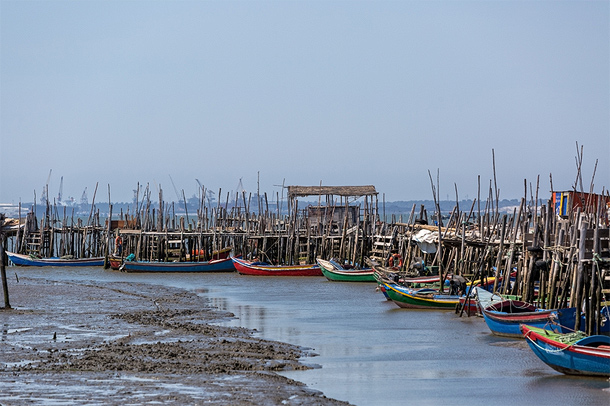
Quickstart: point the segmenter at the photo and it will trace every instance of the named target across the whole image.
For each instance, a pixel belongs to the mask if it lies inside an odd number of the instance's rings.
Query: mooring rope
[[[566,350],[574,344],[569,344],[569,343],[586,337],[586,334],[580,331],[576,331],[572,333],[568,333],[560,336],[554,340],[562,344],[566,344],[566,347],[562,348],[558,348],[557,350],[552,350],[541,346],[536,342],[537,341],[528,336],[534,331],[530,330],[525,334],[525,338],[527,339],[534,345],[541,350],[550,353],[559,353]]]

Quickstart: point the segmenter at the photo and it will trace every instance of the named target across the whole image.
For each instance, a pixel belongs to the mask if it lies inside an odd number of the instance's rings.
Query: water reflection
[[[219,309],[223,311],[228,311],[228,302],[226,298],[218,297],[212,297],[211,299],[210,297],[210,302],[211,306],[212,306]]]

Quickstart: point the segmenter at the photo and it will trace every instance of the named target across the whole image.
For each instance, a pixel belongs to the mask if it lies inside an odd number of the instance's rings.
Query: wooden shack
[[[317,196],[319,201],[315,205],[309,204],[305,211],[308,227],[312,233],[324,232],[325,228],[327,234],[341,233],[344,228],[348,229],[360,224],[360,220],[366,217],[371,218],[374,214],[372,200],[378,193],[373,185],[366,186],[287,186],[290,206],[294,209],[298,208],[298,198]],[[351,204],[361,197],[365,197],[364,204],[355,205]]]
[[[566,218],[580,208],[581,213],[596,215],[598,211],[598,204],[601,204],[601,213],[602,218],[605,218],[605,224],[608,225],[608,212],[610,209],[610,196],[606,195],[581,192],[572,190],[568,191],[553,191],[551,198],[555,213],[558,217]]]
[[[351,205],[347,207],[341,206],[334,206],[329,208],[328,206],[315,206],[311,205],[307,207],[307,224],[313,234],[323,229],[324,224],[332,223],[332,227],[329,233],[337,233],[340,229],[340,224],[345,223],[348,228],[352,227],[357,224],[360,212],[359,206]]]

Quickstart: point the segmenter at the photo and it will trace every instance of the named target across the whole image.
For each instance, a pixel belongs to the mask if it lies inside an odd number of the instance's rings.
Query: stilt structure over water
[[[608,193],[599,195],[590,193],[554,192],[545,206],[537,207],[535,198],[528,204],[525,197],[511,215],[491,211],[493,204],[487,202],[485,211],[478,216],[473,215],[474,203],[468,212],[461,212],[457,204],[446,225],[438,224],[433,226],[412,216],[408,223],[394,223],[392,229],[393,247],[405,261],[399,272],[409,276],[422,273],[421,263],[427,264],[426,269],[440,269],[439,279],[444,281],[449,274],[460,275],[471,281],[494,277],[494,292],[535,304],[548,309],[574,307],[584,310],[587,322],[586,331],[594,335],[602,322],[610,323],[601,316],[600,309],[610,304],[610,234],[609,230],[610,200]],[[569,193],[572,202],[568,208],[561,206],[556,197]]]
[[[354,263],[367,254],[367,235],[371,235],[378,220],[375,186],[333,187],[314,187],[288,186],[288,207],[283,208],[278,195],[275,210],[270,210],[266,193],[257,203],[258,214],[250,210],[252,196],[236,195],[233,205],[229,207],[229,194],[224,207],[220,202],[214,208],[203,198],[195,216],[190,217],[186,214],[178,218],[166,210],[161,202],[155,218],[155,211],[148,202],[127,224],[117,223],[110,227],[123,235],[125,252],[134,253],[137,258],[151,260],[183,260],[195,253],[197,258],[206,259],[211,258],[214,252],[232,246],[234,254],[275,264],[286,265],[300,263],[314,263],[316,257],[350,258]],[[318,196],[318,204],[300,208],[298,198],[305,196]],[[364,201],[358,205],[350,204],[350,198],[354,201],[363,197]],[[170,212],[175,213],[173,204]]]
[[[269,206],[267,195],[258,196],[258,214],[250,210],[252,198],[243,191],[232,199],[228,193],[225,201],[213,205],[203,187],[197,210],[189,215],[188,206],[176,207],[175,203],[165,203],[160,189],[158,202],[153,202],[148,187],[143,190],[141,198],[138,185],[134,212],[114,213],[110,202],[108,219],[101,223],[99,210],[92,204],[88,221],[75,215],[67,216],[65,207],[48,204],[43,217],[39,222],[33,210],[16,221],[22,226],[13,231],[12,248],[14,252],[42,257],[63,256],[84,257],[108,255],[117,252],[116,237],[121,236],[123,255],[132,254],[139,260],[165,261],[202,260],[211,258],[214,252],[231,246],[235,254],[276,264],[314,263],[316,257],[346,258],[353,262],[362,262],[363,257],[369,255],[370,236],[375,234],[381,225],[377,208],[377,193],[374,186],[322,186],[316,187],[288,186],[287,207],[282,207],[282,200],[277,196],[275,208]],[[299,197],[318,196],[318,204],[299,208]],[[63,216],[57,215],[63,207]],[[359,205],[354,203],[363,198]]]
[[[579,307],[587,313],[587,332],[594,333],[601,322],[600,311],[610,293],[610,246],[609,225],[610,197],[607,191],[599,194],[572,191],[552,193],[546,204],[541,205],[537,193],[524,197],[511,213],[501,213],[498,208],[498,194],[490,188],[488,200],[475,199],[470,207],[459,207],[458,200],[447,220],[440,215],[439,205],[430,217],[425,207],[413,205],[407,221],[394,218],[383,222],[378,209],[377,191],[374,186],[287,186],[287,207],[282,207],[283,200],[277,196],[275,207],[269,205],[267,195],[255,195],[257,212],[251,210],[252,195],[242,191],[231,198],[228,192],[224,202],[211,203],[203,186],[198,208],[191,214],[185,204],[179,214],[175,203],[165,203],[160,188],[158,201],[153,203],[148,186],[140,196],[139,189],[133,211],[114,213],[110,202],[108,217],[103,220],[93,201],[87,218],[67,213],[68,207],[47,205],[42,220],[32,210],[15,220],[6,219],[7,250],[41,257],[62,256],[84,257],[107,256],[117,252],[116,237],[120,234],[122,241],[122,257],[133,254],[136,259],[154,261],[208,260],[218,251],[231,246],[234,254],[279,265],[313,263],[317,257],[332,258],[358,266],[368,257],[385,265],[391,257],[397,272],[412,276],[428,272],[436,273],[443,282],[449,274],[460,275],[469,280],[495,277],[494,290],[546,308]],[[302,207],[299,198],[317,196],[317,202]]]

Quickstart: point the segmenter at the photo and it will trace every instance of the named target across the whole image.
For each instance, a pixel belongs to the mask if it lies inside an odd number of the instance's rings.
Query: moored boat
[[[119,270],[123,262],[123,259],[119,257],[116,256],[112,256],[108,258],[109,265],[111,269],[115,270]]]
[[[62,257],[41,258],[5,251],[9,259],[14,265],[21,266],[35,266],[39,267],[46,266],[60,267],[73,266],[104,266],[104,257],[84,258],[73,258],[68,256]]]
[[[523,324],[520,328],[522,333],[533,352],[546,364],[557,371],[565,374],[610,377],[610,336],[601,335],[586,336],[581,332],[577,332],[564,334]]]
[[[387,281],[380,281],[383,293],[398,306],[402,308],[421,309],[455,309],[459,301],[460,296],[440,292],[436,289],[429,288],[417,289],[412,289],[395,283],[391,283]]]
[[[599,315],[601,320],[601,324],[597,328],[590,332],[592,334],[596,333],[602,335],[610,335],[610,308],[604,304],[600,311]],[[581,317],[579,329],[581,331],[586,331],[587,325],[587,320],[585,312],[581,312]],[[566,329],[563,333],[567,333],[573,331],[573,330]]]
[[[401,278],[398,274],[389,273],[384,270],[380,270],[377,266],[374,266],[374,277],[378,284],[378,289],[383,293],[387,300],[393,300],[388,293],[389,287],[385,285],[395,285],[410,291],[415,291],[425,289],[438,291],[439,281],[439,277],[428,277],[430,276]]]
[[[241,274],[245,275],[268,276],[323,276],[322,270],[317,264],[299,265],[271,265],[259,262],[247,261],[239,258],[233,257],[233,263],[237,271]]]
[[[500,302],[505,300],[501,295],[497,293],[493,293],[481,287],[474,287],[473,290],[476,301],[480,311],[481,311],[494,303]]]
[[[218,250],[214,250],[211,255],[212,256],[208,258],[207,251],[202,249],[198,250],[192,250],[190,256],[187,255],[188,259],[194,261],[199,261],[208,259],[213,260],[224,259],[229,258],[232,250],[231,246]]]
[[[400,273],[398,268],[388,267],[382,266],[376,262],[369,259],[368,261],[370,264],[372,269],[376,275],[376,281],[380,278],[393,280],[395,282],[411,287],[426,287],[432,284],[438,284],[440,281],[440,275],[419,275],[409,276]]]
[[[165,262],[143,261],[126,261],[121,265],[120,270],[127,272],[231,272],[236,271],[231,258],[227,258],[223,259],[198,262]]]
[[[332,281],[355,282],[376,282],[374,275],[375,271],[371,268],[365,269],[346,269],[336,262],[325,260],[318,258],[316,261],[323,274],[328,280]]]
[[[547,327],[559,332],[566,328],[573,329],[575,325],[576,312],[576,308],[570,308],[549,310],[539,309],[532,304],[516,300],[503,300],[491,304],[482,309],[482,313],[485,321],[492,334],[503,337],[522,338],[523,336],[520,329],[520,324],[526,324],[534,327],[543,328]]]
[[[478,304],[475,297],[469,295],[465,295],[460,297],[459,301],[459,305],[456,309],[456,313],[464,311],[468,316],[475,315],[480,315],[479,308]]]
[[[482,316],[482,310],[493,303],[503,300],[502,296],[496,293],[493,293],[480,286],[474,286],[471,291],[469,288],[466,295],[460,297],[460,310],[463,308],[468,315],[477,315]]]

